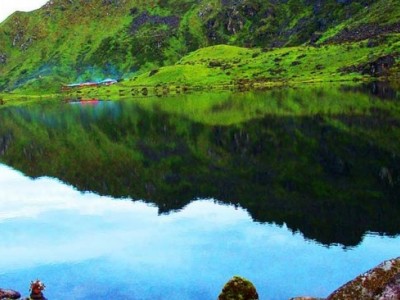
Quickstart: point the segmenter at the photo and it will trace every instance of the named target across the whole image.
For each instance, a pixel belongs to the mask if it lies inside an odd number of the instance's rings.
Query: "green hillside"
[[[26,93],[49,92],[59,91],[61,83],[97,80],[107,77],[129,80],[128,85],[168,83],[172,81],[191,84],[225,84],[244,79],[267,84],[271,82],[293,82],[359,79],[363,76],[395,76],[398,72],[400,17],[400,2],[395,0],[326,0],[290,0],[286,1],[236,0],[157,0],[52,0],[40,9],[30,13],[16,13],[0,24],[0,92],[22,90]],[[368,71],[372,63],[380,62],[379,57],[390,55],[387,73],[375,74]]]

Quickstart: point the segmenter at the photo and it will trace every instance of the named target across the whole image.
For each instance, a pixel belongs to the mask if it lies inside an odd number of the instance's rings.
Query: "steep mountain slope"
[[[247,47],[284,47],[304,44],[339,43],[369,38],[399,32],[400,3],[395,0],[325,0],[272,0],[266,1],[256,0],[75,0],[51,0],[43,8],[31,13],[16,13],[0,25],[0,90],[28,89],[57,90],[62,82],[85,80],[95,80],[106,77],[127,78],[157,67],[173,64],[192,51],[211,45],[226,44]],[[375,43],[387,43],[383,38]]]

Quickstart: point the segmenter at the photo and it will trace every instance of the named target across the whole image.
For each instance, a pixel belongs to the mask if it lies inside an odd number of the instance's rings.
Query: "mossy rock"
[[[1,289],[0,287],[0,299],[8,300],[15,299],[20,299],[21,295],[19,292],[13,290],[5,289]]]
[[[327,300],[356,299],[376,300],[385,299],[400,299],[400,257],[389,260],[382,263],[376,267],[363,274],[362,274],[338,289],[329,296],[328,296]]]
[[[244,278],[237,276],[235,276],[225,284],[221,293],[218,298],[218,300],[258,300],[259,298],[258,294],[255,287],[251,282]]]

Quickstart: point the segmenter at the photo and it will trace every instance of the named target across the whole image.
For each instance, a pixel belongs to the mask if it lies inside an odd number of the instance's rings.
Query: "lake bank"
[[[34,78],[23,86],[17,87],[10,92],[16,95],[0,93],[0,98],[7,102],[11,100],[29,95],[33,97],[46,97],[46,94],[60,94],[64,96],[87,98],[93,97],[108,98],[146,96],[150,93],[160,96],[170,93],[180,93],[190,90],[198,90],[205,91],[217,89],[232,89],[237,90],[262,89],[285,86],[298,86],[310,84],[331,84],[342,83],[351,84],[376,81],[398,81],[400,72],[399,57],[397,50],[400,43],[400,34],[392,34],[388,39],[389,45],[379,44],[371,46],[369,40],[353,42],[346,44],[334,44],[312,45],[282,48],[248,48],[224,45],[219,45],[202,48],[187,54],[174,64],[151,69],[144,68],[132,74],[126,74],[121,76],[118,83],[112,85],[81,88],[73,88],[61,91],[66,82],[61,82],[59,78],[55,79],[50,76],[43,78]],[[332,59],[337,53],[341,53],[340,58]]]
[[[174,84],[142,85],[132,85],[128,86],[122,83],[107,87],[97,87],[75,88],[68,91],[64,91],[57,93],[45,93],[41,94],[17,92],[0,93],[0,109],[12,105],[17,105],[32,104],[41,102],[45,103],[51,101],[57,100],[62,101],[73,101],[106,100],[137,99],[153,97],[158,97],[179,96],[183,94],[200,93],[221,92],[228,91],[232,92],[261,91],[276,89],[285,89],[330,87],[335,88],[342,86],[345,87],[357,87],[374,86],[373,89],[376,89],[378,94],[382,91],[391,90],[399,90],[398,81],[388,81],[386,77],[379,80],[375,78],[366,78],[362,80],[349,80],[325,81],[313,80],[301,82],[269,82],[241,81],[234,83],[227,84],[201,85],[192,85],[188,84],[178,85]]]
[[[400,296],[400,257],[389,260],[383,262],[368,271],[361,274],[352,280],[337,289],[326,298],[318,298],[307,296],[303,296],[290,298],[290,300],[326,300],[357,299],[398,299]],[[222,300],[242,299],[245,300],[258,300],[259,296],[256,287],[247,279],[239,276],[235,276],[224,285],[217,299]],[[21,293],[13,290],[0,288],[0,299],[21,299]],[[45,300],[44,295],[40,293],[43,298],[37,297],[33,299],[41,299]]]

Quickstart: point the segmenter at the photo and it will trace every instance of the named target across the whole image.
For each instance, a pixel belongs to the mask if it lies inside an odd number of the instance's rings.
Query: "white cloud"
[[[0,22],[4,21],[11,14],[16,11],[31,11],[39,8],[45,4],[48,0],[1,0],[0,3]]]
[[[110,289],[127,290],[132,287],[132,280],[126,280],[125,274],[134,279],[137,289],[144,287],[138,292],[149,297],[159,293],[157,288],[146,289],[146,285],[150,280],[179,288],[179,292],[190,293],[192,297],[184,295],[179,299],[193,299],[193,286],[210,291],[218,291],[231,275],[239,274],[252,280],[258,288],[261,299],[287,299],[294,295],[305,294],[326,295],[338,286],[386,259],[398,256],[400,239],[367,234],[360,245],[350,250],[345,250],[338,246],[325,247],[317,243],[305,240],[301,233],[293,234],[287,227],[253,222],[248,212],[242,209],[214,203],[213,199],[194,201],[178,212],[159,216],[156,207],[126,199],[118,200],[89,193],[82,193],[58,180],[46,177],[34,180],[0,163],[0,275],[3,284],[22,291],[28,281],[38,277],[51,286],[45,293],[49,298],[61,299],[52,293],[64,293],[64,286],[57,281],[72,283],[68,286],[71,299],[90,299],[91,287],[104,282],[111,282]],[[169,299],[178,298],[173,295]]]
[[[81,193],[72,187],[64,184],[56,179],[44,177],[34,180],[24,176],[20,173],[4,165],[0,165],[0,224],[5,221],[16,218],[37,217],[47,212],[52,211],[67,210],[78,211],[82,214],[93,215],[100,215],[112,211],[116,212],[130,210],[130,212],[142,213],[152,211],[152,214],[157,215],[157,208],[151,208],[143,202],[136,202],[135,206],[131,201],[112,201],[113,199],[109,197],[103,197],[90,193]]]

